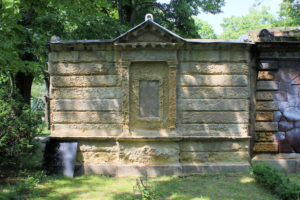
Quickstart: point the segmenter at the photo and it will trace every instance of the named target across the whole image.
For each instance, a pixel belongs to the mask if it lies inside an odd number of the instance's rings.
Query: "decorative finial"
[[[53,35],[50,40],[52,42],[56,42],[60,41],[60,37],[58,36]]]
[[[150,21],[155,21],[153,19],[153,15],[149,13],[145,15],[145,21],[149,20]]]

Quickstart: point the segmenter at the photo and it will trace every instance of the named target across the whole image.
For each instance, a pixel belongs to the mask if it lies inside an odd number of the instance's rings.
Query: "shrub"
[[[25,105],[22,101],[21,96],[17,93],[11,94],[7,87],[1,87],[0,90],[0,156],[0,175],[3,175],[8,172],[14,172],[21,168],[24,161],[28,161],[28,159],[35,151],[37,146],[34,142],[34,138],[38,133],[40,129],[38,128],[40,121],[37,116],[37,114],[31,112],[29,105]]]
[[[157,199],[158,193],[157,195],[155,184],[154,186],[153,182],[149,181],[148,177],[147,176],[145,177],[137,178],[136,181],[136,187],[134,189],[135,192],[139,192],[141,195],[141,200],[153,200]]]
[[[290,179],[281,173],[275,168],[269,167],[271,166],[265,163],[260,163],[262,164],[254,164],[252,168],[252,171],[258,183],[269,189],[276,194],[282,199],[284,200],[288,200],[299,199],[300,197],[300,186],[297,184],[290,181]]]

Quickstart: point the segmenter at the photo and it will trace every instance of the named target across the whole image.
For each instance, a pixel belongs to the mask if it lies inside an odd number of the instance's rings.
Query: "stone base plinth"
[[[186,175],[207,173],[226,172],[249,171],[250,163],[231,164],[227,163],[223,163],[221,164],[197,164],[183,165],[179,164],[163,166],[143,166],[121,165],[106,165],[100,164],[82,165],[78,164],[75,168],[75,174],[77,175],[88,174],[92,173],[93,174],[107,175],[120,177],[125,176],[145,176],[152,177],[166,175]]]
[[[299,173],[300,171],[300,154],[294,153],[282,153],[278,154],[261,154],[257,155],[252,159],[252,163],[267,163],[283,172],[290,173]]]

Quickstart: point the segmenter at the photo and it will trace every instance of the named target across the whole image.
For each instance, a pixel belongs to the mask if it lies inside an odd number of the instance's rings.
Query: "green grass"
[[[153,186],[158,197],[157,199],[182,200],[251,200],[266,200],[270,199],[275,200],[278,198],[259,186],[251,175],[247,173],[225,173],[221,174],[215,174],[197,175],[184,177],[168,176],[153,178],[149,178],[149,181]],[[16,194],[14,182],[0,184],[0,199],[4,199],[7,197],[16,195],[30,199],[55,199],[60,200],[82,199],[121,200],[140,199],[140,195],[135,188],[136,188],[136,178],[132,177],[120,178],[92,175],[88,175],[74,178],[60,177],[46,177],[45,182],[36,186],[36,187],[25,194]]]

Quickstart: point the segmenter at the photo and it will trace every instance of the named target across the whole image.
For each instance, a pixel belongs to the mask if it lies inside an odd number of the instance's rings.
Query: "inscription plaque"
[[[150,81],[140,80],[139,83],[139,116],[143,118],[148,117],[159,117],[159,81]]]

